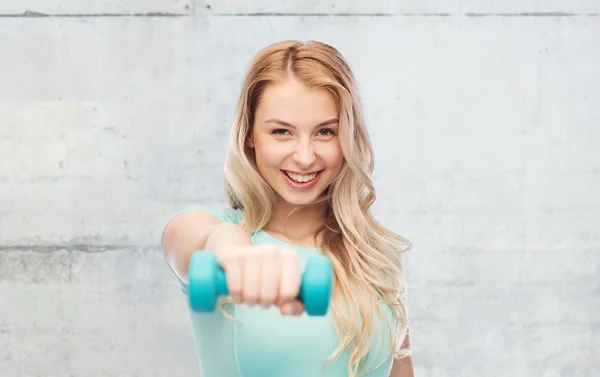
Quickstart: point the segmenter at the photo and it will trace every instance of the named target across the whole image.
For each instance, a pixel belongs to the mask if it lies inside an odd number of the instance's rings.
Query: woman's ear
[[[253,148],[255,147],[253,137],[251,133],[247,136],[246,143],[246,144],[249,148]]]

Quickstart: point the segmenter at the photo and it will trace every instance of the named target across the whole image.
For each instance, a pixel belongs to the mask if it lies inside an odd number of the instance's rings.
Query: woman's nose
[[[309,168],[314,162],[316,158],[312,144],[309,142],[305,142],[299,141],[296,146],[294,156],[294,160],[300,167],[305,168]]]

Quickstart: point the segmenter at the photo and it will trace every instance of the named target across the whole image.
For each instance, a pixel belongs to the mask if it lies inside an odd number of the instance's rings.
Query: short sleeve
[[[194,210],[201,210],[212,214],[218,218],[222,222],[228,222],[233,223],[239,225],[241,221],[243,213],[241,209],[228,208],[218,209],[209,209],[202,207],[196,206],[192,206],[184,209],[176,213],[172,216],[168,220],[163,227],[161,235],[161,241],[160,245],[163,256],[167,265],[171,271],[177,279],[180,285],[182,292],[187,295],[187,283],[181,279],[166,259],[166,256],[162,247],[162,238],[164,235],[164,231],[166,227],[172,219],[181,213],[185,211]]]
[[[238,225],[241,223],[243,213],[241,209],[228,208],[216,210],[211,210],[199,208],[216,216],[221,222],[229,222]]]
[[[183,212],[191,210],[199,210],[210,213],[217,217],[221,222],[230,222],[239,225],[241,221],[243,213],[241,209],[228,208],[218,209],[210,209],[203,207],[197,206],[193,206],[184,209],[176,213],[168,219],[163,228],[163,234],[164,230],[171,220],[178,215]]]

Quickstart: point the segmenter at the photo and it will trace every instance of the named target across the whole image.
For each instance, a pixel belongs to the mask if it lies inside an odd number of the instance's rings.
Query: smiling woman
[[[400,256],[412,247],[407,239],[388,230],[373,217],[370,208],[375,200],[375,192],[371,178],[373,167],[372,147],[362,116],[354,78],[348,64],[335,48],[319,42],[286,41],[266,47],[253,59],[242,88],[225,163],[226,191],[231,207],[214,211],[194,207],[182,211],[169,220],[163,233],[162,246],[167,261],[180,281],[184,292],[188,292],[188,272],[192,255],[212,251],[225,273],[228,296],[220,299],[218,312],[204,313],[191,312],[197,355],[203,377],[298,377],[326,375],[330,377],[403,377],[413,376],[408,335],[407,307],[404,302],[406,279]],[[327,256],[333,270],[333,287],[330,310],[321,317],[306,316],[305,303],[299,296],[302,271],[313,256]]]
[[[336,136],[339,124],[337,105],[330,91],[324,88],[309,88],[293,76],[289,76],[286,80],[266,87],[256,109],[254,125],[247,144],[254,152],[254,158],[258,171],[270,187],[280,196],[280,200],[294,205],[305,205],[313,203],[337,177],[342,167],[343,157],[340,141]]]

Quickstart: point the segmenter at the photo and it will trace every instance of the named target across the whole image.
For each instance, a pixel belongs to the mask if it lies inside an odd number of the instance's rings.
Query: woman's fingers
[[[283,303],[280,309],[281,314],[284,315],[298,316],[302,314],[305,310],[303,303],[297,300],[294,300]]]
[[[259,303],[264,310],[276,303],[278,298],[280,279],[279,280],[281,268],[279,261],[276,260],[272,261],[266,261],[262,266],[261,270],[259,298]]]

